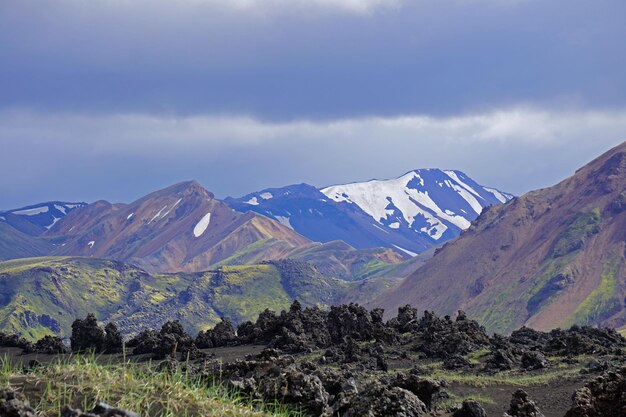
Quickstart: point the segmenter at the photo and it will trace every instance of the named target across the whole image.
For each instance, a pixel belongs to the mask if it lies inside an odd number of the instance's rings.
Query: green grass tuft
[[[28,398],[31,404],[39,413],[49,416],[58,416],[65,405],[84,410],[92,409],[98,402],[104,402],[117,407],[133,410],[149,417],[165,417],[196,416],[200,417],[227,416],[258,416],[297,417],[305,415],[276,402],[251,401],[241,394],[202,378],[189,375],[180,369],[172,373],[156,372],[149,365],[126,362],[118,364],[102,364],[96,356],[72,356],[36,369],[27,373],[19,366],[11,364],[7,358],[0,358],[0,384],[5,387],[10,386],[23,392]]]

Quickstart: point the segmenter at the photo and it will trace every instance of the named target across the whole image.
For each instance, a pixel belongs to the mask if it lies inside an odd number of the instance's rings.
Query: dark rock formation
[[[33,351],[37,353],[50,354],[64,354],[69,352],[69,350],[62,340],[58,337],[46,335],[41,339],[37,341],[33,347]]]
[[[600,376],[586,384],[586,386],[576,391],[573,397],[573,405],[566,415],[566,417],[621,417],[626,415],[626,366],[614,371],[610,371]]]
[[[214,328],[204,332],[200,332],[196,338],[195,343],[199,348],[209,348],[226,346],[236,343],[237,338],[234,327],[230,320],[223,318]]]
[[[462,404],[461,408],[457,410],[453,413],[453,417],[488,417],[483,407],[478,402],[471,400],[465,400]]]
[[[528,394],[524,390],[520,389],[513,394],[509,410],[505,413],[504,417],[544,417],[537,406],[534,401],[530,400]]]
[[[20,348],[27,352],[32,351],[33,346],[30,342],[23,338],[17,335],[11,335],[0,332],[0,347],[10,348],[12,347],[16,348]]]
[[[110,322],[104,327],[105,335],[103,343],[103,352],[110,354],[118,353],[122,352],[123,348],[123,340],[122,336],[117,327],[114,323]]]
[[[64,408],[61,413],[61,417],[140,417],[137,413],[112,407],[104,403],[98,403],[94,409],[89,412],[82,412],[81,410],[73,409],[69,407]]]
[[[9,389],[0,389],[0,416],[5,417],[40,417],[30,406],[26,398],[21,394]]]
[[[78,319],[75,320],[72,325],[72,334],[70,339],[71,343],[71,348],[73,352],[81,352],[90,351],[101,352],[103,347],[105,335],[104,331],[99,326],[96,318],[93,314],[89,314],[84,320]]]

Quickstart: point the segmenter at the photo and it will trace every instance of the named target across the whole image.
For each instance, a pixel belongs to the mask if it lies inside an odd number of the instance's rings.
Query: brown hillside
[[[272,243],[256,248],[256,260],[277,259],[297,247],[310,243],[310,241],[288,228],[265,217],[251,213],[243,214],[235,212],[194,181],[180,183],[153,193],[127,205],[98,202],[71,213],[47,233],[46,237],[53,238],[59,243],[54,254],[108,258],[132,262],[151,271],[171,272],[204,270],[240,252],[250,250],[250,246],[268,241]],[[199,226],[200,221],[210,213],[210,219],[205,229]]]
[[[483,322],[489,329],[506,332],[523,325],[546,329],[577,323],[620,327],[626,324],[626,312],[624,305],[626,271],[625,267],[626,231],[626,142],[598,158],[579,170],[571,177],[552,187],[531,192],[504,205],[486,209],[470,228],[456,240],[445,245],[435,256],[408,278],[395,290],[378,298],[372,305],[383,306],[390,312],[407,303],[443,314],[451,314],[461,308]]]

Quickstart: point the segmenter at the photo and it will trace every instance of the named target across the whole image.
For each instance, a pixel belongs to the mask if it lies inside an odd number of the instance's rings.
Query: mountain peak
[[[154,192],[141,199],[141,200],[169,196],[174,196],[176,195],[182,197],[196,196],[201,198],[205,198],[210,200],[214,199],[214,194],[203,187],[200,183],[195,180],[189,180],[185,181],[179,182],[162,189]]]
[[[387,247],[405,256],[420,253],[439,243],[457,236],[487,206],[507,202],[512,196],[494,189],[481,186],[461,171],[444,170],[432,168],[412,170],[397,178],[335,185],[319,189],[307,184],[297,184],[279,188],[270,188],[235,199],[231,197],[225,201],[234,209],[241,212],[254,211],[276,220],[315,241],[325,242],[343,240],[357,248]]]

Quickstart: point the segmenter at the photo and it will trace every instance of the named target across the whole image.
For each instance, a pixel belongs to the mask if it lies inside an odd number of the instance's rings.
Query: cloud
[[[168,111],[178,114],[216,113],[247,114],[273,120],[338,118],[406,114],[454,115],[463,112],[506,107],[522,102],[545,107],[579,106],[589,108],[626,107],[626,54],[618,54],[626,34],[623,18],[624,0],[606,0],[600,8],[583,0],[529,1],[463,0],[126,0],[23,0],[0,2],[0,108],[22,106],[55,112],[66,111],[145,113]]]
[[[461,169],[485,184],[518,193],[549,185],[563,178],[594,157],[626,139],[626,110],[606,111],[560,111],[522,106],[502,110],[451,117],[436,117],[421,115],[351,118],[323,121],[298,120],[287,122],[264,121],[250,116],[224,115],[200,115],[185,117],[148,114],[53,114],[22,110],[0,111],[0,166],[10,174],[0,178],[0,193],[22,203],[62,197],[60,193],[72,199],[92,199],[107,198],[117,201],[127,201],[154,189],[188,178],[196,178],[219,196],[236,195],[266,187],[306,182],[321,186],[333,183],[392,177],[414,168],[435,167]]]
[[[332,9],[361,14],[368,14],[380,9],[386,9],[398,7],[403,2],[400,0],[231,0],[226,2],[219,0],[186,0],[193,3],[217,5],[221,7],[233,8],[240,10],[256,10],[260,9],[271,12],[279,9],[298,10],[325,9]]]
[[[447,143],[515,143],[536,146],[556,146],[585,137],[602,135],[612,137],[626,134],[626,110],[607,111],[553,110],[522,106],[477,114],[472,114],[450,117],[437,117],[422,115],[405,115],[393,117],[370,117],[315,121],[299,120],[284,122],[264,121],[250,116],[228,115],[207,115],[185,116],[145,114],[84,114],[62,113],[54,114],[20,110],[0,110],[0,136],[3,140],[34,141],[41,145],[52,143],[84,144],[97,151],[116,151],[124,143],[125,152],[149,153],[155,147],[169,147],[183,151],[191,147],[220,147],[233,148],[272,145],[276,143],[295,140],[320,142],[389,140],[396,142],[413,140],[422,141],[443,141]]]

